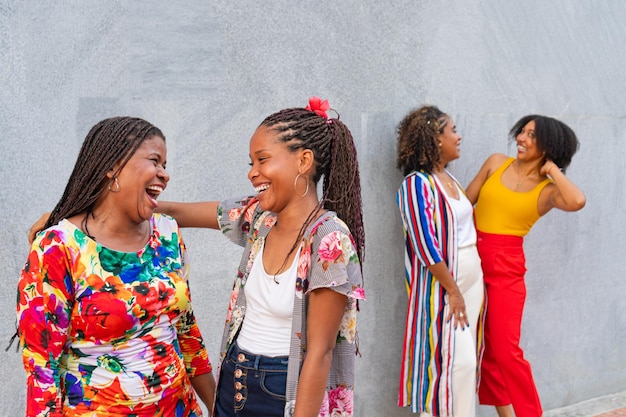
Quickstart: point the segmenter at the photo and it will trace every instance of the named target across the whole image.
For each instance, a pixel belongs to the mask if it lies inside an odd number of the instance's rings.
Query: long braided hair
[[[405,176],[414,171],[424,171],[432,173],[435,167],[437,167],[441,161],[441,152],[439,148],[438,135],[442,133],[449,120],[449,116],[445,113],[435,106],[423,106],[408,113],[397,127],[397,167]]]
[[[363,261],[365,242],[362,209],[360,178],[356,149],[351,132],[339,118],[326,118],[304,108],[287,108],[269,116],[260,124],[277,133],[279,140],[287,145],[290,150],[307,149],[312,150],[314,157],[314,163],[312,180],[316,185],[323,175],[323,194],[318,204],[302,226],[296,244],[304,234],[309,224],[317,215],[321,209],[333,210],[346,223],[355,241],[355,248],[360,260]]]
[[[91,128],[83,143],[74,167],[62,196],[49,217],[44,228],[57,224],[61,220],[85,212],[90,214],[97,200],[112,181],[105,175],[116,168],[114,176],[118,174],[142,143],[150,137],[157,136],[166,139],[159,129],[143,119],[130,117],[113,117],[101,121]]]
[[[105,176],[118,165],[114,175],[118,174],[144,140],[154,136],[165,137],[159,129],[143,119],[128,117],[113,117],[99,122],[90,130],[83,143],[71,175],[61,198],[50,215],[44,227],[44,229],[56,224],[61,220],[83,212],[90,213],[95,203],[111,181]],[[9,349],[18,335],[18,330],[13,334],[5,351]]]

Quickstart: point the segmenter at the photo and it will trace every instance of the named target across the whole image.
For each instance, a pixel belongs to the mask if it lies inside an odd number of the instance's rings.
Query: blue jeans
[[[234,341],[221,365],[214,417],[235,417],[258,416],[269,417],[273,416],[280,417],[284,416],[288,356],[272,357],[251,354],[239,348]]]

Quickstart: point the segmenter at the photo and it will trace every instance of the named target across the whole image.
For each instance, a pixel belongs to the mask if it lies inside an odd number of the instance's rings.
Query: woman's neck
[[[516,158],[514,162],[516,170],[519,176],[526,177],[526,178],[539,177],[540,175],[540,169],[542,165],[542,159],[537,159],[530,161],[522,161]]]
[[[291,204],[279,213],[276,213],[276,224],[274,227],[283,232],[287,232],[293,230],[300,230],[307,219],[313,220],[309,218],[318,206],[318,202],[317,198],[315,195],[303,198],[301,201]]]
[[[443,174],[446,172],[445,169],[447,162],[442,161],[438,166],[434,167],[432,173],[435,174]]]
[[[78,216],[80,220],[77,225],[91,238],[97,241],[104,246],[120,251],[129,252],[136,251],[144,247],[149,238],[151,231],[151,223],[147,220],[136,222],[129,218],[122,216],[120,212],[105,210],[101,208],[94,208],[94,210]]]

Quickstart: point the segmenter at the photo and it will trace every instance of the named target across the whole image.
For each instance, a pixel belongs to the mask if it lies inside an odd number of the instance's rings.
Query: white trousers
[[[475,245],[459,248],[458,257],[458,273],[456,282],[463,296],[470,326],[462,330],[459,326],[455,331],[455,343],[452,372],[452,394],[453,416],[443,416],[447,417],[475,417],[477,402],[476,384],[477,362],[477,331],[479,316],[484,300],[484,287],[483,276],[480,259]],[[420,413],[420,417],[430,417],[429,413]]]

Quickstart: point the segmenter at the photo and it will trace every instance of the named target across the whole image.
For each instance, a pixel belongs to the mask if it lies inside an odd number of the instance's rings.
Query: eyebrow
[[[254,155],[258,155],[260,153],[268,151],[268,149],[267,148],[263,148],[263,149],[258,150],[254,152]],[[249,156],[251,156],[250,154]]]

